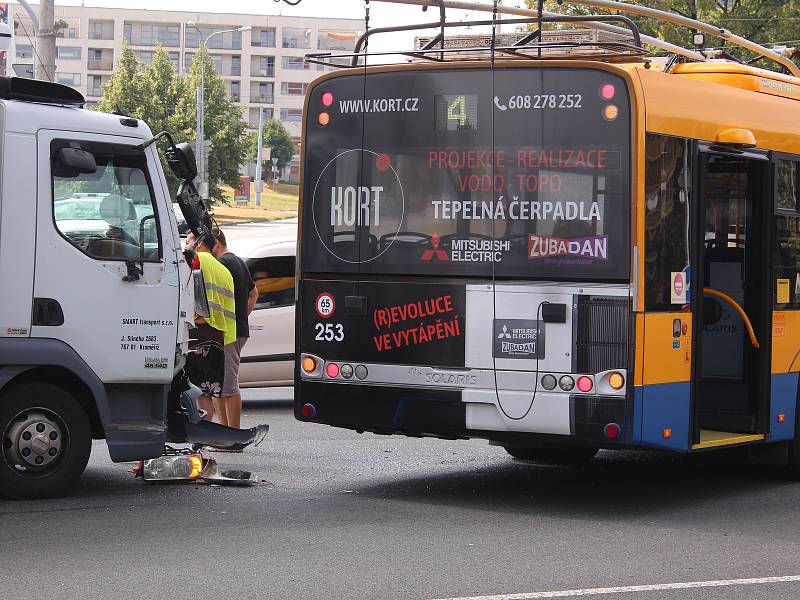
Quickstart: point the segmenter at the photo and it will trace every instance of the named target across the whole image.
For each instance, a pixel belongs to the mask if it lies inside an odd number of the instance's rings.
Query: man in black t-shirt
[[[241,352],[249,336],[248,316],[255,307],[258,292],[245,262],[227,249],[225,234],[217,228],[213,232],[217,242],[212,251],[213,255],[229,270],[233,278],[236,319],[236,342],[226,345],[224,350],[225,356],[225,369],[221,397],[215,400],[215,407],[221,424],[235,428],[240,428],[242,405],[239,383],[239,369]]]

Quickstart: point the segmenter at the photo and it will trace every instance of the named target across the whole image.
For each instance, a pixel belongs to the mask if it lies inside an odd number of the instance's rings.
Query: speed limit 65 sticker
[[[335,301],[333,295],[327,292],[322,292],[316,297],[315,308],[317,313],[320,318],[329,318],[335,313]]]

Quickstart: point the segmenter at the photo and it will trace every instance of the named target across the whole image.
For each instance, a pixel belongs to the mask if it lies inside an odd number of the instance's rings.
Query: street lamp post
[[[198,176],[201,190],[201,194],[207,198],[208,194],[207,184],[206,163],[204,153],[204,143],[205,139],[204,130],[204,118],[205,60],[201,64],[201,81],[197,91],[196,130],[196,153],[198,157]],[[203,33],[196,23],[188,22],[186,26],[191,27],[197,31],[199,36],[198,51],[202,48],[205,54],[208,50],[208,40],[215,35],[240,31],[250,31],[251,27],[247,26],[225,30],[215,31],[203,38]]]

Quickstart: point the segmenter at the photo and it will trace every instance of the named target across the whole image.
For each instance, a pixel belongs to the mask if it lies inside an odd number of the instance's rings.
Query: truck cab
[[[195,309],[191,269],[184,258],[171,196],[149,127],[139,119],[85,110],[82,94],[65,86],[32,80],[0,77],[0,494],[17,497],[61,495],[84,470],[93,439],[106,439],[111,459],[117,462],[160,456],[167,438],[168,402],[183,367]]]

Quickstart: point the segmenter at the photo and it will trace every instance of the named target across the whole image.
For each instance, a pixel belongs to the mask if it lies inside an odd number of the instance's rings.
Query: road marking
[[[800,582],[800,575],[740,579],[701,581],[628,586],[535,592],[439,599],[437,600],[531,600],[543,598],[551,598],[574,597],[655,591],[679,589],[726,587]]]

